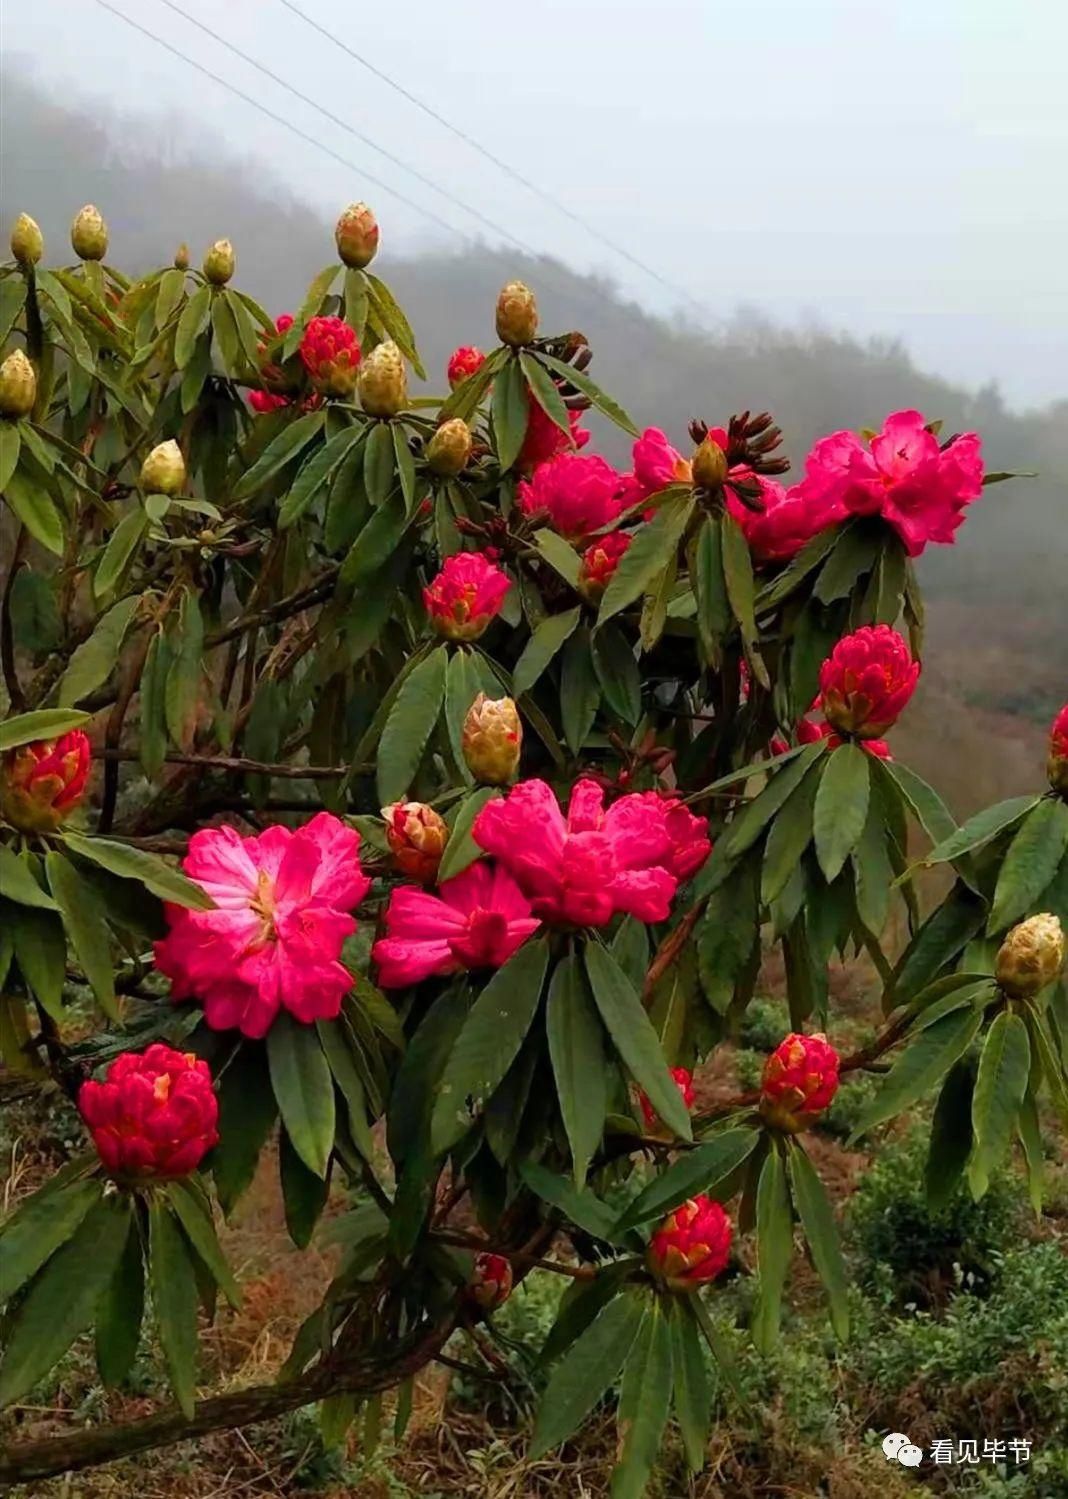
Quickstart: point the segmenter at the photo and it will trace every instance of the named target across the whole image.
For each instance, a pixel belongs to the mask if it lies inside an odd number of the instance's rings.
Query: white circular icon
[[[882,1449],[887,1459],[892,1460],[898,1458],[901,1449],[911,1445],[910,1440],[905,1433],[896,1432],[887,1435],[882,1442]]]
[[[907,1442],[897,1453],[898,1461],[902,1464],[909,1467],[918,1467],[922,1461],[924,1451],[919,1447]]]

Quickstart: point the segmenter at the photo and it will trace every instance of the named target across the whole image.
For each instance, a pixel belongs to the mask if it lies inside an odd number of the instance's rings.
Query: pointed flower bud
[[[1068,703],[1065,703],[1051,725],[1047,771],[1051,787],[1068,799]]]
[[[399,347],[388,339],[371,350],[362,363],[358,379],[358,391],[363,409],[372,417],[387,418],[395,416],[407,405],[408,399],[406,368]]]
[[[4,359],[0,367],[0,415],[10,418],[20,418],[31,414],[36,399],[37,377],[32,364],[22,349],[16,349]]]
[[[185,242],[181,242],[176,250],[173,259],[174,268],[184,271],[188,269],[190,262],[190,254],[188,246]]]
[[[579,586],[585,596],[594,601],[599,599],[614,575],[621,559],[629,547],[632,539],[631,533],[615,531],[598,538],[586,548],[582,555],[579,573]]]
[[[235,271],[236,259],[231,240],[224,238],[213,243],[206,254],[202,266],[203,274],[209,283],[216,286],[224,286],[232,277]]]
[[[881,738],[896,721],[914,692],[920,672],[920,664],[913,660],[903,636],[887,625],[882,624],[862,628],[840,640],[821,667],[819,678],[821,708],[826,718],[838,731],[864,739]]]
[[[728,474],[728,462],[723,448],[710,436],[706,436],[695,450],[692,460],[692,478],[695,485],[707,489],[717,489],[722,485]]]
[[[513,1283],[513,1274],[510,1262],[505,1256],[488,1252],[480,1252],[475,1257],[467,1292],[469,1299],[483,1311],[491,1312],[504,1303],[511,1295]]]
[[[375,257],[379,244],[380,230],[372,210],[363,201],[349,205],[341,214],[335,227],[335,239],[339,258],[347,267],[361,269],[367,266]]]
[[[506,785],[514,779],[518,770],[522,740],[522,724],[514,701],[507,697],[497,700],[489,700],[484,693],[479,693],[467,713],[462,730],[462,746],[465,762],[477,781],[489,785]]]
[[[802,1131],[830,1104],[838,1088],[839,1055],[822,1032],[809,1035],[791,1033],[766,1060],[761,1085],[761,1112],[772,1127],[791,1133]]]
[[[41,740],[11,748],[0,760],[0,816],[19,831],[28,833],[51,832],[61,825],[82,800],[91,767],[91,749],[88,737],[82,730],[74,730],[53,740]]]
[[[674,1290],[690,1291],[719,1277],[727,1266],[733,1233],[732,1224],[723,1207],[702,1194],[687,1201],[666,1217],[652,1236],[647,1253],[647,1264],[651,1273]]]
[[[537,305],[533,292],[521,281],[513,281],[506,284],[499,293],[496,309],[496,331],[502,342],[513,347],[518,347],[529,344],[536,334],[538,323]]]
[[[195,1170],[204,1156],[218,1141],[218,1107],[208,1064],[191,1053],[181,1053],[162,1043],[154,1043],[142,1054],[124,1052],[111,1063],[103,1083],[90,1080],[81,1085],[77,1105],[92,1135],[98,1153],[108,1173],[121,1178],[162,1179],[183,1177]]]
[[[436,429],[427,447],[427,460],[432,472],[444,477],[453,477],[462,472],[470,459],[472,448],[472,435],[468,424],[460,417],[446,421]]]
[[[360,345],[354,330],[341,318],[334,316],[312,318],[305,327],[300,346],[300,357],[316,388],[324,394],[345,398],[351,397],[356,387],[358,369],[361,357]]]
[[[159,444],[150,451],[142,465],[139,478],[140,489],[147,493],[156,493],[172,496],[180,493],[186,484],[186,466],[179,444],[173,439]]]
[[[420,802],[393,803],[381,809],[386,826],[386,838],[397,868],[404,874],[425,884],[433,884],[448,837],[448,828],[442,817],[432,807]]]
[[[448,361],[447,368],[447,377],[450,388],[454,389],[465,380],[478,372],[485,362],[486,355],[475,346],[461,346],[454,350]]]
[[[692,1081],[692,1073],[683,1067],[671,1068],[671,1074],[686,1107],[688,1111],[692,1111],[695,1099],[695,1094]],[[639,1088],[637,1096],[646,1129],[651,1133],[670,1134],[660,1119],[644,1091]]]
[[[1001,945],[996,958],[995,975],[998,985],[1008,995],[1014,998],[1028,998],[1038,993],[1058,977],[1064,964],[1065,950],[1065,936],[1057,915],[1043,913],[1035,915],[1012,928]]]
[[[71,228],[71,241],[73,249],[82,261],[101,261],[107,252],[109,237],[106,223],[96,206],[90,204],[83,207],[74,218]]]
[[[24,270],[29,269],[40,261],[44,248],[43,235],[36,221],[26,213],[21,213],[17,219],[11,233],[10,246],[13,258]]]

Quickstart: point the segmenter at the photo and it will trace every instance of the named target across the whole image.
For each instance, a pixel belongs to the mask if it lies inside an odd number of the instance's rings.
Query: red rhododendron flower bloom
[[[481,552],[463,552],[449,556],[436,576],[423,591],[424,603],[433,626],[439,635],[452,640],[472,640],[480,636],[500,610],[510,585],[509,577]]]
[[[588,778],[578,781],[572,790],[566,820],[549,785],[538,779],[521,782],[504,798],[488,803],[477,816],[473,829],[474,840],[508,868],[531,903],[535,915],[554,925],[601,927],[622,911],[646,921],[665,920],[680,880],[675,861],[692,859],[693,827],[687,822],[680,842],[669,824],[671,804],[653,792],[627,794],[604,810],[604,789]]]
[[[596,539],[582,553],[579,575],[579,584],[588,595],[596,598],[602,593],[614,575],[620,560],[630,546],[632,534],[622,531],[614,531]]]
[[[921,666],[912,659],[907,643],[901,635],[887,625],[866,626],[841,639],[819,669],[820,705],[826,718],[838,731],[862,738],[879,738],[895,723],[914,692]]]
[[[547,525],[570,540],[583,537],[615,520],[624,507],[624,477],[600,456],[564,453],[538,466],[530,480],[520,482],[517,495],[519,508],[527,516],[543,516]]]
[[[581,412],[568,409],[569,436],[563,432],[528,391],[527,395],[528,417],[526,432],[516,463],[519,473],[529,475],[541,464],[563,453],[573,452],[584,447],[590,440],[591,433],[581,426]]]
[[[723,1207],[702,1194],[687,1201],[666,1217],[652,1236],[647,1254],[647,1263],[653,1274],[680,1289],[695,1287],[716,1279],[727,1266],[733,1233],[732,1224]]]
[[[447,377],[450,387],[454,388],[478,372],[485,362],[486,355],[475,346],[461,346],[454,350],[448,361],[447,368]]]
[[[61,825],[83,798],[91,766],[91,746],[87,735],[79,728],[54,739],[40,740],[17,746],[6,752],[0,760],[0,816],[22,832],[49,832]]]
[[[361,350],[355,331],[340,317],[315,317],[307,323],[300,344],[300,357],[313,382],[323,393],[343,397],[351,396],[355,388]]]
[[[681,883],[691,878],[704,863],[711,851],[712,846],[708,834],[708,819],[692,813],[675,797],[662,798],[667,832],[672,845],[667,866]]]
[[[191,1053],[182,1053],[158,1042],[141,1054],[124,1052],[111,1063],[104,1082],[86,1081],[79,1090],[78,1105],[104,1166],[112,1175],[154,1178],[182,1177],[195,1170],[205,1154],[217,1143],[218,1106],[208,1064]]]
[[[467,1291],[469,1298],[484,1311],[489,1312],[494,1310],[505,1302],[511,1294],[513,1283],[513,1274],[510,1261],[504,1256],[489,1252],[476,1253]]]
[[[633,475],[637,491],[635,498],[646,498],[674,483],[690,483],[692,478],[691,464],[671,444],[663,430],[651,427],[645,429],[632,447]]]
[[[839,1055],[823,1033],[806,1034],[790,1033],[766,1060],[761,1085],[761,1111],[771,1124],[792,1133],[803,1129],[831,1103],[839,1085]]]
[[[830,749],[835,749],[845,742],[842,737],[826,720],[816,723],[807,717],[798,721],[796,728],[797,744],[806,744],[816,742],[821,739],[827,739]],[[883,738],[868,738],[860,740],[860,747],[867,753],[877,758],[888,760],[893,758],[888,745]],[[772,739],[772,753],[783,753],[791,747],[781,738]]]
[[[839,431],[818,441],[806,461],[805,477],[798,489],[814,500],[839,509],[842,514],[879,514],[899,533],[910,556],[920,556],[928,542],[951,543],[967,506],[981,494],[983,474],[980,437],[975,433],[959,434],[942,447],[920,412],[908,409],[888,416],[881,432],[867,445],[851,431]]]
[[[184,872],[215,900],[209,911],[165,906],[171,932],[154,946],[157,965],[171,980],[175,999],[194,997],[202,1002],[206,1023],[215,1030],[237,1028],[248,1037],[263,1037],[282,1007],[303,1023],[335,1018],[352,981],[339,959],[344,941],[357,926],[350,913],[371,887],[359,864],[359,834],[329,813],[319,813],[298,830],[274,825],[257,837],[243,837],[229,826],[195,832],[183,863]]]
[[[436,895],[406,885],[393,890],[385,916],[386,936],[375,943],[372,953],[382,988],[400,988],[432,977],[473,969],[501,967],[536,929],[540,922],[531,915],[531,906],[506,868],[478,861],[456,877],[444,882]]]
[[[692,1111],[695,1098],[691,1072],[684,1068],[678,1067],[670,1070],[687,1110]],[[650,1131],[661,1127],[660,1119],[644,1091],[638,1088],[637,1097],[646,1127]]]
[[[1052,788],[1068,795],[1068,703],[1066,703],[1055,718],[1051,727],[1047,767],[1049,780]]]

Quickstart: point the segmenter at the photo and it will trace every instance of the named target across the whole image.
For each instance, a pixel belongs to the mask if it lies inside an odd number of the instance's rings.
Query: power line
[[[278,0],[284,7],[370,72],[527,190],[533,193],[592,236],[666,289],[687,301],[707,315],[709,310],[684,287],[673,282],[603,232],[585,218],[499,157],[478,140],[462,129],[328,30],[291,0]]]

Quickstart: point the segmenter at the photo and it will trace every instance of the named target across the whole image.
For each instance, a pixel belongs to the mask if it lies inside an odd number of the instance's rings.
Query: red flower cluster
[[[461,346],[454,350],[448,361],[447,368],[447,377],[450,388],[454,389],[465,380],[476,374],[485,362],[486,356],[475,346]]]
[[[300,358],[317,389],[324,394],[344,398],[351,396],[356,388],[357,372],[361,357],[360,346],[355,332],[341,317],[315,317],[307,323],[300,344]]]
[[[582,553],[579,575],[579,584],[588,597],[595,599],[601,595],[614,575],[621,559],[629,547],[633,536],[625,531],[614,531],[596,539]]]
[[[586,536],[615,520],[625,505],[626,483],[624,477],[600,456],[564,452],[537,467],[531,479],[522,481],[517,488],[517,504],[524,515],[541,519],[561,535],[573,540]]]
[[[903,637],[886,624],[861,628],[840,640],[819,670],[820,705],[827,720],[838,732],[864,739],[878,739],[895,723],[914,692],[920,673],[920,664],[913,660]]]
[[[91,746],[87,736],[80,728],[52,740],[41,740],[11,748],[0,761],[0,816],[22,832],[49,832],[58,827],[79,804],[84,794],[91,766]]]
[[[125,1052],[110,1065],[104,1082],[86,1081],[79,1091],[78,1106],[103,1163],[110,1173],[119,1177],[172,1178],[189,1175],[218,1140],[218,1106],[208,1065],[190,1053],[182,1053],[158,1042],[141,1054]]]
[[[671,1074],[688,1111],[692,1111],[695,1098],[691,1072],[683,1067],[671,1068]],[[644,1091],[638,1089],[638,1101],[647,1130],[652,1131],[661,1127],[660,1119]]]
[[[732,1224],[722,1206],[702,1194],[690,1199],[665,1218],[651,1238],[647,1255],[650,1272],[676,1289],[693,1289],[717,1278],[727,1266],[733,1234]]]
[[[468,1283],[467,1293],[471,1301],[485,1312],[491,1312],[504,1303],[511,1294],[513,1283],[513,1274],[510,1261],[504,1256],[489,1252],[479,1252],[475,1257],[471,1277]]]
[[[466,552],[449,556],[436,576],[423,591],[424,603],[435,631],[444,638],[456,641],[470,641],[482,635],[493,618],[499,613],[510,585],[509,577],[482,553]]]
[[[432,883],[435,879],[448,836],[448,828],[441,816],[428,804],[417,802],[398,802],[382,808],[382,816],[385,822],[387,841],[397,867],[402,873],[425,884]]]
[[[839,1081],[839,1055],[823,1033],[808,1035],[790,1033],[767,1059],[761,1083],[761,1112],[772,1126],[793,1133],[802,1130],[830,1104],[837,1090]]]
[[[527,394],[528,418],[526,433],[517,460],[518,471],[528,476],[541,464],[547,462],[561,454],[573,452],[584,447],[590,440],[591,433],[580,425],[581,413],[572,409],[568,411],[569,434],[563,433],[528,390]]]
[[[1065,703],[1055,718],[1051,727],[1047,768],[1050,786],[1064,795],[1068,796],[1068,703]]]

